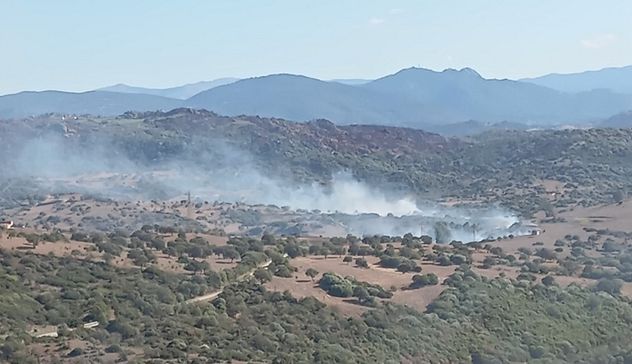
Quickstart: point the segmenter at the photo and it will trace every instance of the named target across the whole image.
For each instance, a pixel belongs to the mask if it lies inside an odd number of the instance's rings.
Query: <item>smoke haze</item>
[[[345,226],[348,232],[360,235],[374,234],[401,235],[408,233],[437,236],[437,223],[446,223],[451,239],[469,241],[512,234],[517,235],[529,232],[516,227],[520,221],[513,213],[494,207],[472,209],[447,207],[431,202],[418,200],[415,196],[397,195],[354,179],[350,173],[344,171],[334,174],[328,184],[312,183],[298,185],[267,175],[260,170],[252,156],[237,149],[224,141],[214,141],[212,150],[195,154],[186,150],[156,163],[143,163],[133,160],[107,140],[94,140],[81,144],[56,134],[24,139],[4,178],[27,178],[37,182],[42,193],[78,192],[125,200],[150,199],[181,199],[188,191],[198,200],[286,206],[294,210],[307,210],[312,213],[327,214]]]

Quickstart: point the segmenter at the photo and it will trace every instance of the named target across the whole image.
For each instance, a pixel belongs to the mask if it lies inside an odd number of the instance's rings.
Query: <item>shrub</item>
[[[417,274],[412,277],[412,283],[410,284],[410,288],[419,288],[431,285],[437,285],[439,282],[437,275],[433,273],[427,273],[429,274],[425,274],[421,275]]]

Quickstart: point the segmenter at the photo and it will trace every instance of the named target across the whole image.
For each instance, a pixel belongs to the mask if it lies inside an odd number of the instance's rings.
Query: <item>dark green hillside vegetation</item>
[[[334,273],[324,273],[319,282],[319,287],[324,290],[330,295],[338,297],[356,297],[359,304],[370,306],[376,306],[377,304],[376,297],[386,299],[390,298],[394,295],[379,285],[358,281],[353,277],[342,277]]]
[[[622,299],[572,286],[566,289],[500,279],[488,280],[467,271],[458,271],[448,280],[449,288],[423,313],[392,304],[377,305],[359,318],[343,317],[313,298],[295,299],[288,293],[269,293],[253,279],[229,286],[211,303],[183,304],[184,299],[203,292],[213,274],[188,276],[170,274],[151,268],[140,270],[120,270],[105,264],[2,251],[0,255],[0,317],[1,323],[0,344],[2,359],[16,363],[36,362],[29,350],[31,343],[79,338],[93,343],[107,351],[117,349],[122,357],[140,349],[144,359],[210,362],[233,360],[284,363],[310,362],[329,363],[399,362],[404,359],[414,362],[560,362],[621,362],[632,359],[628,353],[632,348],[626,334],[632,322],[632,307]],[[60,339],[35,339],[26,334],[30,325],[46,325],[58,326]],[[68,330],[93,319],[101,323],[97,328]],[[74,355],[82,356],[82,350],[76,350]]]
[[[632,173],[632,129],[553,130],[535,131],[502,131],[490,132],[467,140],[449,139],[419,130],[391,127],[354,125],[339,126],[324,120],[302,123],[255,117],[222,117],[206,111],[178,109],[164,113],[128,113],[118,118],[82,118],[60,122],[55,116],[22,121],[7,121],[0,124],[0,151],[7,153],[22,149],[22,139],[40,135],[50,140],[61,138],[69,156],[79,150],[93,150],[95,145],[107,145],[108,155],[99,157],[114,165],[119,158],[152,168],[182,167],[189,172],[215,170],[217,175],[234,175],[236,166],[242,167],[241,175],[262,171],[286,184],[318,182],[327,185],[336,173],[347,171],[358,179],[385,190],[411,192],[421,197],[435,198],[445,196],[474,199],[482,202],[497,201],[528,214],[541,210],[551,210],[552,206],[585,205],[614,201],[617,194],[625,197],[632,187],[629,177]],[[547,179],[561,182],[564,190],[553,202],[547,199],[541,181]],[[165,186],[144,181],[142,192],[160,196]],[[5,192],[25,195],[16,185]]]

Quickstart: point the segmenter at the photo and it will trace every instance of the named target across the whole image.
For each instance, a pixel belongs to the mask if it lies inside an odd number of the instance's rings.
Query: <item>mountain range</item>
[[[181,104],[181,100],[146,94],[131,94],[103,91],[91,91],[79,93],[56,91],[48,91],[34,92],[29,91],[0,97],[0,117],[9,118],[16,118],[49,113],[108,115],[118,115],[130,110],[156,110],[178,108]]]
[[[521,81],[528,82],[566,92],[583,92],[598,89],[607,89],[619,93],[625,93],[632,94],[632,66],[616,67],[606,68],[599,70],[578,73],[562,74],[551,74],[539,77],[522,79]]]
[[[208,90],[212,88],[228,84],[233,83],[239,80],[238,78],[222,78],[210,81],[203,81],[195,83],[187,84],[180,86],[161,89],[130,86],[125,84],[118,84],[98,89],[97,91],[106,91],[123,93],[144,94],[153,95],[183,100],[191,97],[198,93]]]
[[[305,121],[324,118],[340,124],[378,124],[432,129],[455,123],[473,122],[487,125],[500,123],[532,125],[595,124],[613,115],[632,110],[632,90],[628,93],[624,83],[619,81],[626,78],[632,68],[625,67],[572,75],[551,75],[528,80],[486,79],[470,68],[458,70],[450,69],[439,72],[421,68],[409,68],[375,80],[347,79],[325,81],[298,75],[280,74],[244,79],[220,79],[164,89],[151,89],[120,84],[89,92],[77,93],[56,91],[26,92],[0,97],[0,118],[18,118],[50,112],[82,114],[117,115],[127,111],[165,110],[180,107],[200,108],[231,116],[242,115],[255,115]],[[591,83],[585,83],[586,74],[590,75]],[[554,81],[563,76],[566,81]]]

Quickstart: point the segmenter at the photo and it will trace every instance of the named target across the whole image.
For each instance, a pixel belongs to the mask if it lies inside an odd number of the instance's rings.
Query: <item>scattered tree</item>
[[[305,273],[306,276],[310,277],[312,281],[313,281],[315,277],[319,274],[319,272],[313,268],[308,268]]]

